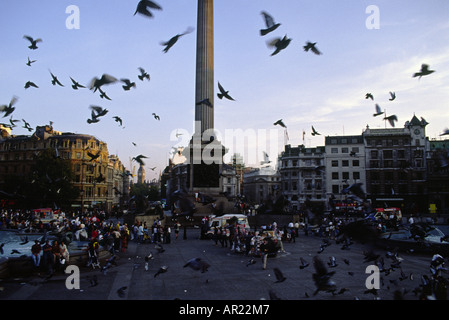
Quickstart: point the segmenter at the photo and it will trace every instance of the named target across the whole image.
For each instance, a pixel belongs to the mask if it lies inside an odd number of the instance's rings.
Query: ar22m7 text
[[[232,305],[227,305],[223,308],[222,313],[224,315],[257,315],[266,315],[268,312],[270,305],[255,305],[249,304],[245,305],[235,304],[230,304]]]

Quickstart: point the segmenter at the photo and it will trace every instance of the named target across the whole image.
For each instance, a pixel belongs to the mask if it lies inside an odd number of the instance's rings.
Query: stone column
[[[196,69],[195,105],[195,122],[201,122],[200,126],[195,126],[195,134],[202,134],[205,130],[214,128],[214,46],[214,28],[213,5],[213,0],[198,0],[197,33]],[[196,104],[205,99],[209,99],[212,105],[212,107],[204,103]],[[200,128],[202,132],[196,132]]]

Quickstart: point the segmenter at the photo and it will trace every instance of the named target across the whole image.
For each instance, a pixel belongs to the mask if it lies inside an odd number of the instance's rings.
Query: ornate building
[[[97,208],[108,211],[120,203],[118,193],[113,193],[113,186],[117,188],[121,194],[125,194],[127,175],[126,170],[117,157],[109,158],[107,144],[90,135],[55,131],[51,125],[37,127],[35,132],[30,136],[22,135],[18,136],[6,134],[3,130],[0,142],[0,183],[4,189],[9,187],[4,185],[6,175],[13,175],[25,177],[29,174],[37,156],[42,151],[50,148],[54,150],[57,157],[69,160],[74,177],[72,184],[80,190],[80,196],[72,205],[72,209],[82,211],[86,208]]]

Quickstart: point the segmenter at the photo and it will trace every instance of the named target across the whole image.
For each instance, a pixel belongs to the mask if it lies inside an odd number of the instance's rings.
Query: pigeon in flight
[[[390,96],[389,101],[391,101],[395,100],[396,96],[395,92],[389,92]]]
[[[344,189],[343,190],[343,194],[351,193],[361,199],[365,199],[366,196],[365,193],[362,188],[362,183],[355,183],[351,185]]]
[[[381,111],[381,109],[379,105],[377,104],[376,103],[375,108],[376,112],[372,115],[375,117],[378,116],[384,113],[385,112]]]
[[[287,127],[283,121],[282,119],[278,120],[273,124],[275,125],[279,125],[284,128],[288,128]]]
[[[285,49],[290,43],[292,39],[287,37],[287,35],[286,35],[282,38],[278,37],[268,42],[268,46],[271,47],[275,48],[275,51],[270,55],[273,56],[277,54],[281,51]]]
[[[87,151],[87,154],[89,157],[90,158],[89,161],[93,161],[99,157],[100,156],[100,152],[96,153],[98,154],[93,154],[93,153],[89,151],[88,153]]]
[[[312,132],[311,134],[312,136],[319,135],[321,134],[317,132],[313,126],[312,127]]]
[[[419,79],[423,76],[429,75],[430,74],[434,72],[435,72],[435,70],[431,70],[429,69],[429,65],[425,64],[423,64],[421,65],[421,69],[420,71],[413,74],[413,77],[419,77]]]
[[[160,120],[160,116],[155,113],[152,113],[152,114],[154,118],[154,119],[159,120]]]
[[[199,271],[197,270],[201,270],[201,273],[203,273],[207,271],[210,266],[207,262],[201,260],[201,258],[194,258],[190,260],[183,266],[184,268],[189,267],[194,270]]]
[[[91,82],[89,88],[94,90],[94,92],[102,86],[114,83],[118,81],[117,78],[107,74],[103,74],[100,79],[96,77],[91,80]]]
[[[15,109],[14,105],[17,101],[18,99],[17,97],[13,97],[8,105],[1,105],[0,108],[0,112],[4,112],[3,118],[6,117],[12,113]]]
[[[129,91],[130,89],[134,87],[134,88],[136,87],[136,83],[131,81],[128,79],[123,78],[119,80],[124,83],[126,84],[121,87],[126,91]]]
[[[147,157],[141,154],[137,156],[132,158],[132,160],[136,161],[137,162],[143,166],[145,165],[142,159],[147,158]],[[164,252],[160,250],[164,250],[161,245],[157,245],[155,248],[160,252]]]
[[[328,272],[328,271],[323,261],[316,256],[313,259],[315,271],[312,276],[316,287],[316,289],[313,295],[316,295],[320,291],[332,292],[336,290],[336,284],[330,279],[335,273],[335,271]]]
[[[113,117],[115,121],[119,123],[120,126],[122,126],[122,120],[119,116],[115,116]]]
[[[318,50],[316,46],[316,42],[312,43],[313,42],[306,42],[306,44],[304,47],[303,45],[304,51],[308,52],[310,49],[314,54],[318,55],[321,55],[322,53]]]
[[[30,36],[24,35],[23,38],[26,39],[31,42],[30,46],[28,46],[29,49],[36,50],[38,48],[37,45],[38,42],[42,42],[42,39],[40,38],[34,39]]]
[[[162,10],[162,7],[161,7],[156,3],[152,1],[148,0],[140,0],[138,3],[136,10],[134,14],[135,15],[138,13],[151,18],[153,15],[149,9],[147,8],[150,8],[158,10]]]
[[[214,107],[213,106],[210,100],[208,99],[210,98],[206,98],[202,100],[197,102],[196,105],[199,105],[204,104],[210,107]]]
[[[36,60],[30,60],[29,56],[28,59],[28,60],[26,64],[27,66],[31,66],[32,63],[36,62]]]
[[[286,278],[283,274],[279,268],[274,268],[273,270],[275,274],[277,281],[276,279],[276,283],[282,282],[286,280]]]
[[[447,135],[449,135],[449,128],[446,128],[442,131],[444,132],[440,134],[440,136]]]
[[[384,120],[387,120],[393,128],[394,126],[395,128],[395,122],[398,121],[397,116],[395,115],[390,115],[392,116],[388,116],[384,117]]]
[[[54,85],[58,85],[64,87],[64,85],[62,85],[62,84],[54,74],[50,71],[50,72],[52,79],[51,83]]]
[[[365,99],[369,99],[374,100],[374,98],[372,94],[370,93],[366,93],[365,98]]]
[[[24,87],[26,89],[32,87],[38,88],[38,87],[35,83],[31,81],[27,81]]]
[[[24,128],[28,130],[29,132],[33,131],[33,129],[28,122],[23,119],[21,120],[24,122],[24,126],[21,128]]]
[[[280,23],[276,23],[271,15],[264,11],[260,12],[263,16],[265,21],[266,27],[265,29],[261,29],[260,32],[261,36],[263,36],[273,31],[278,28],[281,24]]]
[[[217,93],[218,98],[221,99],[224,97],[228,99],[229,100],[235,101],[234,100],[229,94],[229,91],[226,91],[218,81],[218,86],[220,93]]]
[[[105,92],[100,88],[98,89],[100,93],[100,98],[110,100],[112,99],[108,96],[107,96],[106,92]]]
[[[72,78],[70,77],[71,80],[73,84],[72,83],[72,87],[74,90],[78,90],[78,88],[86,88],[86,87],[80,84]]]
[[[189,27],[184,33],[178,34],[174,36],[169,40],[165,42],[161,42],[161,45],[165,46],[165,48],[163,50],[166,54],[172,46],[177,42],[180,37],[192,32],[193,30],[193,28]]]
[[[140,75],[138,75],[138,78],[142,81],[144,81],[144,79],[150,80],[150,76],[143,68],[139,67]]]

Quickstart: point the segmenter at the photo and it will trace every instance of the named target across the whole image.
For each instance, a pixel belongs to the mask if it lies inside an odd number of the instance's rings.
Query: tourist
[[[35,244],[33,245],[31,249],[32,255],[32,259],[35,267],[39,267],[40,263],[40,254],[42,249],[40,244],[38,240],[35,240]]]

